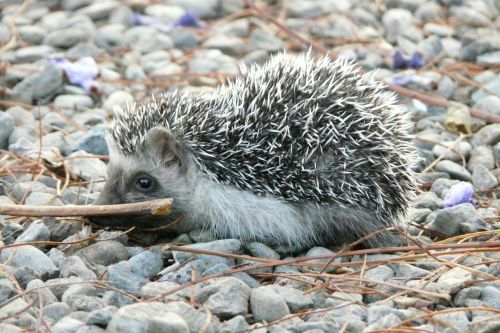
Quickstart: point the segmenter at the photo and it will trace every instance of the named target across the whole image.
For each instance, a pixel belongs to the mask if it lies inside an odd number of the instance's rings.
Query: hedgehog
[[[216,238],[236,238],[246,242],[257,241],[267,244],[283,253],[300,251],[314,246],[345,244],[399,223],[411,205],[418,186],[413,170],[418,159],[412,144],[411,123],[406,109],[397,103],[396,96],[370,74],[363,73],[356,65],[345,59],[315,58],[309,53],[294,57],[283,53],[274,56],[262,66],[241,67],[241,76],[214,91],[194,96],[172,90],[117,113],[107,135],[109,150],[108,178],[96,204],[128,203],[163,198],[173,198],[172,214],[166,217],[120,217],[115,219],[99,220],[98,224],[145,227],[170,224],[178,233],[202,229]],[[383,234],[364,241],[367,247],[380,246],[393,237]]]

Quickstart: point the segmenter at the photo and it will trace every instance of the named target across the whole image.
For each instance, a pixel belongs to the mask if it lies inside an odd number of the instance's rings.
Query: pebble
[[[198,302],[200,302],[215,315],[223,317],[231,317],[239,315],[246,315],[248,311],[248,303],[250,298],[251,290],[247,285],[238,279],[231,277],[223,277],[205,281],[195,286],[194,297]]]
[[[486,146],[478,146],[472,150],[470,158],[467,165],[468,170],[472,172],[476,166],[481,165],[488,169],[488,170],[492,170],[495,166],[495,160],[492,149]]]
[[[27,75],[20,83],[16,84],[12,90],[12,97],[17,101],[30,104],[30,103],[42,100],[52,94],[56,92],[56,90],[62,86],[63,82],[63,73],[61,69],[54,64],[49,63],[45,63],[40,72]]]
[[[88,262],[106,266],[130,259],[129,258],[128,252],[123,244],[117,241],[113,240],[103,241],[97,242],[78,251],[76,254]]]
[[[52,303],[44,306],[42,310],[43,310],[43,315],[46,317],[50,318],[53,322],[57,322],[61,319],[69,314],[70,314],[71,310],[67,304],[63,302],[54,302]]]
[[[180,333],[190,333],[189,328],[186,322],[179,316],[169,311],[168,304],[155,302],[149,303],[142,303],[127,305],[120,308],[113,316],[107,327],[106,332],[113,333],[155,333],[159,332]]]
[[[122,109],[126,107],[128,105],[134,102],[134,97],[129,93],[125,91],[115,91],[105,100],[102,106],[104,110],[109,111],[107,112],[112,112],[116,109],[114,108]]]
[[[68,171],[70,171],[74,178],[79,177],[85,180],[90,180],[95,181],[106,178],[106,174],[107,170],[105,163],[97,158],[93,158],[92,155],[84,151],[78,151],[73,153],[68,156],[69,158],[64,161],[66,167]]]
[[[89,108],[93,106],[93,100],[89,96],[83,95],[58,95],[54,101],[54,104],[60,107],[73,109],[77,107]]]
[[[46,241],[50,240],[50,231],[41,220],[36,220],[29,224],[29,225],[23,232],[16,240],[15,243],[21,243],[41,241]]]
[[[47,256],[47,255],[35,247],[27,244],[26,246],[3,249],[0,255],[0,261],[5,264],[8,260],[8,265],[15,268],[20,268],[24,266],[29,267],[37,276],[43,280],[55,276],[58,272],[57,268]]]
[[[466,181],[472,181],[472,176],[468,170],[454,162],[446,160],[442,160],[436,164],[435,169],[437,171],[445,172],[447,173],[453,178]]]
[[[454,236],[458,235],[462,233],[461,228],[461,224],[465,223],[471,219],[478,218],[478,214],[474,207],[470,204],[467,203],[448,208],[445,208],[438,212],[433,222],[427,225],[426,227],[431,230],[434,230],[449,236]]]
[[[462,289],[466,286],[467,282],[472,281],[473,277],[471,272],[459,267],[455,267],[441,275],[437,282],[438,284],[438,288],[443,292],[449,294],[454,294],[458,291]]]
[[[284,299],[281,295],[271,288],[266,286],[256,288],[252,289],[250,299],[250,306],[255,320],[262,321],[271,322],[282,318],[290,313],[289,309]]]
[[[60,265],[61,276],[65,278],[69,277],[74,276],[78,277],[85,281],[92,281],[97,279],[96,274],[87,267],[84,262],[80,257],[76,256],[70,256],[64,259],[63,259]]]
[[[472,181],[476,189],[481,190],[486,190],[494,188],[498,186],[498,180],[488,169],[488,168],[483,165],[478,165],[474,167],[472,175]]]
[[[106,156],[109,155],[109,152],[105,137],[106,133],[106,127],[102,126],[96,126],[81,136],[74,144],[71,149],[74,151],[79,151],[81,150],[94,155],[102,155]]]
[[[0,148],[2,149],[6,149],[8,145],[9,141],[9,137],[14,130],[14,123],[13,119],[11,115],[5,112],[1,112],[0,115]]]

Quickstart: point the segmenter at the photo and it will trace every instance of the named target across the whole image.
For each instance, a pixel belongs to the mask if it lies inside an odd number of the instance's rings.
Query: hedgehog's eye
[[[137,188],[141,191],[146,191],[151,190],[154,186],[155,182],[154,178],[148,175],[140,175],[136,177],[136,179],[135,183]]]

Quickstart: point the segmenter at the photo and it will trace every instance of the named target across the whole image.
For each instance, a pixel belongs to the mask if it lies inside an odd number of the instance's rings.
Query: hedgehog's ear
[[[165,166],[169,166],[177,164],[180,168],[181,172],[186,172],[187,166],[185,153],[179,141],[174,137],[170,131],[162,127],[157,126],[150,129],[145,136],[144,145],[145,149],[155,158],[159,157],[161,163]]]

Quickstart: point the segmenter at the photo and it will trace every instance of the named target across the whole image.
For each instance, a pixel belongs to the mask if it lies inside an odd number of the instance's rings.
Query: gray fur
[[[280,55],[261,68],[253,67],[241,78],[213,94],[194,97],[167,92],[161,98],[118,114],[108,138],[110,150],[109,179],[97,203],[133,202],[166,197],[174,197],[174,211],[171,218],[154,222],[165,223],[180,216],[185,217],[176,227],[180,232],[200,228],[213,232],[218,237],[231,237],[265,242],[286,251],[295,251],[317,244],[338,244],[355,240],[367,234],[396,223],[407,211],[416,190],[416,183],[412,168],[417,159],[410,143],[409,122],[404,109],[395,104],[395,97],[384,90],[380,83],[363,74],[354,66],[341,60],[332,62],[325,58],[315,61],[308,55],[297,58]],[[150,194],[134,190],[134,179],[139,174],[148,174],[154,177],[158,186]],[[144,222],[134,219],[135,224]]]

